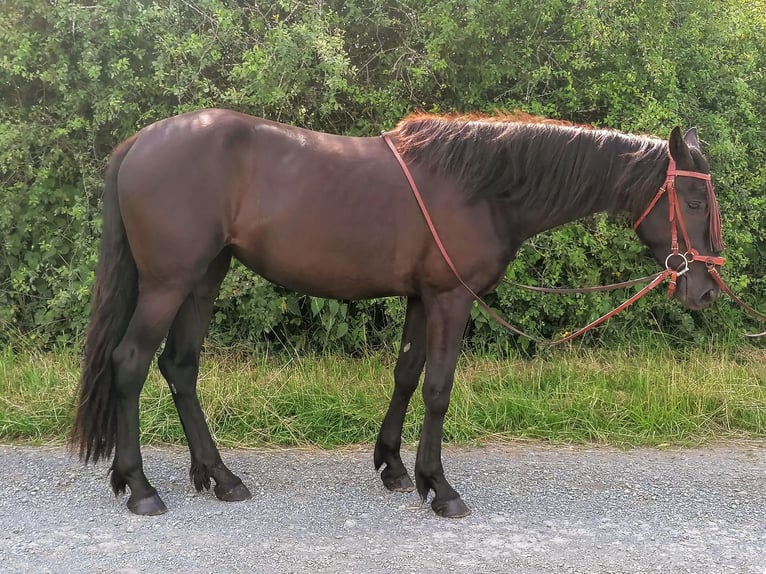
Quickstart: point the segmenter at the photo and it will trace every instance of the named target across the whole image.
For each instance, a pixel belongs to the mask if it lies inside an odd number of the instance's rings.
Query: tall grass
[[[533,359],[502,359],[465,355],[460,358],[444,435],[448,441],[459,443],[529,437],[558,441],[621,444],[697,443],[720,438],[766,436],[766,349],[753,347],[683,351],[643,346],[613,350],[556,350]],[[200,398],[216,441],[223,446],[312,445],[324,447],[374,441],[391,393],[394,356],[385,353],[356,358],[341,356],[278,356],[256,357],[219,351],[205,354],[199,382]],[[71,425],[79,359],[71,353],[12,352],[0,350],[0,440],[55,444],[65,441]],[[143,443],[177,443],[185,440],[167,386],[153,368],[141,398],[142,436]],[[404,429],[404,441],[416,442],[424,412],[419,392],[414,396]]]

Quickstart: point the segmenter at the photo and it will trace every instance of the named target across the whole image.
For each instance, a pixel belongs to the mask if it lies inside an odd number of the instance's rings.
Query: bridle
[[[725,258],[718,256],[710,256],[700,255],[699,251],[692,246],[685,225],[675,184],[676,177],[688,177],[702,180],[706,182],[708,200],[710,231],[710,248],[714,251],[721,252],[724,248],[722,236],[720,212],[712,184],[711,175],[694,171],[678,170],[674,159],[670,157],[665,181],[646,209],[637,219],[633,225],[633,230],[637,231],[639,227],[653,209],[664,194],[668,195],[669,213],[669,219],[671,230],[671,251],[666,258],[664,263],[669,276],[669,285],[668,296],[672,297],[675,292],[678,277],[688,272],[690,263],[696,261],[703,262],[714,278],[721,278],[715,267],[725,265]],[[680,252],[678,237],[679,228],[684,241],[685,253]]]
[[[717,252],[723,251],[724,247],[720,211],[712,183],[710,174],[677,169],[674,159],[670,157],[666,178],[664,183],[646,209],[633,225],[635,231],[655,206],[664,193],[668,193],[669,209],[669,219],[671,226],[671,252],[665,259],[665,273],[669,273],[669,285],[668,294],[671,298],[675,292],[677,277],[687,272],[692,261],[704,262],[708,272],[713,278],[721,291],[725,293],[737,304],[754,317],[766,320],[766,316],[752,308],[731,291],[718,272],[718,267],[724,265],[726,261],[723,257],[701,255],[691,244],[685,226],[675,185],[676,177],[688,177],[703,180],[706,184],[709,213],[710,249]],[[681,255],[678,243],[678,229],[680,229],[687,250]],[[680,268],[672,268],[672,259],[681,257]],[[747,336],[754,337],[766,336],[765,332]]]
[[[534,287],[513,283],[517,286],[537,291],[575,293],[611,290],[646,281],[650,281],[645,287],[614,309],[580,329],[560,339],[553,341],[543,341],[510,324],[495,311],[463,280],[442,242],[416,184],[407,166],[388,134],[383,134],[382,138],[393,153],[411,189],[433,238],[444,260],[458,281],[488,314],[508,330],[541,344],[554,345],[568,341],[594,328],[627,308],[666,280],[669,281],[668,295],[672,297],[676,289],[678,277],[687,273],[692,262],[702,262],[721,290],[752,315],[766,321],[766,316],[748,306],[729,289],[718,272],[717,267],[725,264],[724,257],[702,255],[691,245],[684,221],[675,185],[676,177],[689,177],[706,181],[708,200],[711,250],[721,252],[724,247],[722,236],[720,212],[712,183],[710,174],[692,171],[678,170],[674,160],[670,157],[665,181],[646,209],[635,221],[632,229],[637,230],[664,194],[668,194],[669,212],[668,216],[671,228],[671,251],[665,259],[665,270],[649,277],[607,286],[581,289],[555,289]],[[681,252],[678,239],[680,229],[686,251]],[[753,337],[766,335],[762,333]]]

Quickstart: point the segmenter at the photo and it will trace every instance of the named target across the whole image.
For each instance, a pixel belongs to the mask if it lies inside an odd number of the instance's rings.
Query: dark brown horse
[[[241,480],[224,465],[209,432],[196,392],[200,351],[220,285],[233,256],[270,281],[312,296],[343,299],[404,295],[408,300],[392,399],[375,445],[374,461],[388,490],[412,490],[412,481],[400,458],[401,431],[408,403],[427,364],[422,390],[425,414],[415,467],[415,484],[423,501],[433,489],[432,509],[439,515],[459,518],[470,511],[446,479],[441,460],[442,425],[449,402],[458,351],[473,300],[443,261],[396,160],[381,138],[354,138],[318,133],[223,110],[205,110],[162,120],[138,132],[115,150],[106,175],[102,237],[73,443],[87,463],[114,455],[110,481],[115,494],[130,489],[128,508],[139,515],[165,512],[165,505],[144,474],[139,442],[139,398],[152,358],[167,335],[159,366],[170,387],[191,451],[191,477],[198,490],[212,486],[218,499],[238,502],[251,496]],[[549,123],[415,116],[401,122],[389,135],[406,160],[448,251],[467,284],[480,295],[494,289],[522,242],[535,234],[596,212],[626,212],[637,217],[648,205],[665,179],[671,155],[679,169],[710,172],[693,129],[684,136],[674,128],[669,141]],[[718,254],[711,236],[705,181],[679,176],[676,187],[689,241],[704,255]],[[719,289],[702,264],[692,260],[674,295],[686,308],[701,309],[715,301]],[[667,196],[663,197],[638,228],[638,235],[661,263],[671,251]]]

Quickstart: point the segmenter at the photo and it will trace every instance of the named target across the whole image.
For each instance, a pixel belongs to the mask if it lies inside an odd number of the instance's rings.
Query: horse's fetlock
[[[197,491],[200,492],[203,490],[209,490],[211,486],[211,475],[210,468],[206,465],[193,459],[189,473],[190,479]]]
[[[110,470],[110,483],[112,490],[116,496],[121,493],[124,494],[126,491],[127,481],[124,475],[113,466],[112,466]]]

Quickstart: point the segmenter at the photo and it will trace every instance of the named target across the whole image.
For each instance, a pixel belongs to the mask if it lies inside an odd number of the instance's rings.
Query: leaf
[[[316,317],[321,311],[325,304],[326,299],[312,297],[310,305],[311,307],[312,315]]]
[[[346,322],[342,322],[337,324],[335,330],[335,339],[339,339],[346,335],[349,331],[348,325]]]

